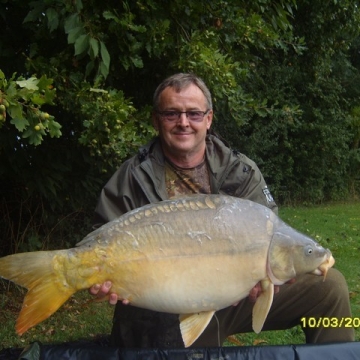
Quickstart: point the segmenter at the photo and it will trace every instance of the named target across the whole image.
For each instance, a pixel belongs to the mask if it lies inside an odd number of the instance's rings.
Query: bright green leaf
[[[38,90],[38,86],[37,85],[39,81],[36,77],[31,77],[30,79],[24,80],[16,81],[16,84],[23,88],[25,88],[31,90]]]
[[[46,103],[46,102],[43,96],[37,93],[38,94],[34,94],[31,98],[31,100],[33,104],[41,106],[42,105]]]

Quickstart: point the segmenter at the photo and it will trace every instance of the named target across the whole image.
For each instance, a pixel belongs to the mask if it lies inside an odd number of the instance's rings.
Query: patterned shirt
[[[193,168],[181,168],[172,163],[166,158],[165,166],[166,186],[167,193],[169,198],[173,198],[180,197],[186,195],[200,193],[207,194],[211,193],[208,168],[205,158],[202,163],[197,166]]]

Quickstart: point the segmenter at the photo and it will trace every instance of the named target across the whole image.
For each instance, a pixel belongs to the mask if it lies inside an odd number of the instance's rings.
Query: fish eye
[[[307,246],[304,251],[306,256],[310,256],[313,252],[313,248],[311,246]]]

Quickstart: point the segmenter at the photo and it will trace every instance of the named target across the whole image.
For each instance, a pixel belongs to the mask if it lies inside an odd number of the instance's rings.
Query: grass
[[[2,280],[0,284],[0,314],[1,318],[0,331],[0,348],[21,348],[35,341],[39,341],[43,343],[60,343],[83,339],[96,339],[105,334],[109,334],[111,330],[113,308],[106,303],[94,303],[86,292],[77,293],[60,309],[48,319],[31,329],[20,337],[16,335],[14,328],[16,318],[20,310],[25,291]],[[359,283],[360,271],[359,261],[360,255],[360,203],[338,203],[312,207],[281,208],[280,217],[292,226],[315,239],[323,246],[330,248],[336,260],[336,266],[344,275],[348,283],[353,317],[360,317],[360,287]],[[231,346],[252,345],[276,345],[304,343],[304,338],[301,328],[297,327],[292,329],[281,331],[262,332],[258,334],[238,334],[229,338],[225,345]],[[356,331],[356,340],[360,342],[360,327]]]
[[[56,343],[69,342],[77,340],[95,340],[111,332],[113,311],[114,309],[105,302],[96,302],[92,301],[92,297],[85,291],[77,293],[49,318],[36,326],[30,329],[22,336],[18,336],[15,332],[15,322],[20,310],[25,291],[17,286],[11,285],[9,289],[4,289],[6,283],[2,282],[3,287],[0,297],[0,315],[2,320],[0,326],[0,348],[22,348],[35,341],[38,341],[45,344],[50,343]]]

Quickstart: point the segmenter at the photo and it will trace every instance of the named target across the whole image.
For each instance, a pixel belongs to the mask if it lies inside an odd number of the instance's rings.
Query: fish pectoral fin
[[[201,312],[193,314],[185,314],[179,315],[180,327],[181,334],[184,342],[185,347],[191,346],[203,332],[211,320],[215,312],[216,311],[207,311],[205,312]]]
[[[259,333],[261,331],[273,301],[274,291],[274,284],[268,279],[266,279],[261,281],[262,292],[256,301],[253,308],[252,317],[252,326],[255,333]]]

